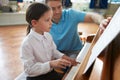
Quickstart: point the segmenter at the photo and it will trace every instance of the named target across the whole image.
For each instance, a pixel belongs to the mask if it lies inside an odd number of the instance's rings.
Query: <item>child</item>
[[[57,50],[55,45],[50,34],[49,33],[52,23],[51,19],[52,17],[52,11],[47,5],[40,3],[32,3],[28,8],[26,12],[26,20],[29,24],[28,28],[27,29],[27,35],[23,42],[21,46],[21,58],[24,64],[24,71],[27,75],[27,80],[61,80],[62,77],[53,69],[59,68],[63,68],[64,69],[69,66],[73,65],[73,66],[77,64],[78,63],[74,60],[66,56],[62,53]]]

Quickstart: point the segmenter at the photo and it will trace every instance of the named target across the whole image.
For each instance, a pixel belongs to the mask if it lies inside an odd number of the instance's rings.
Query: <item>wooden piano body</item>
[[[100,52],[98,56],[94,59],[94,61],[89,69],[88,68],[86,72],[85,70],[89,60],[90,56],[93,55],[92,52],[93,49],[96,45],[100,41],[99,38],[102,39],[99,37],[104,37],[104,31],[102,35],[101,36],[101,32],[102,31],[98,30],[97,34],[94,38],[90,44],[88,43],[90,42],[86,43],[87,47],[88,48],[83,48],[81,52],[86,53],[83,57],[83,58],[80,62],[82,63],[77,65],[77,66],[72,67],[70,71],[66,73],[64,77],[63,76],[63,80],[120,80],[120,22],[117,21],[120,21],[120,18],[117,18],[117,16],[120,16],[120,8],[119,8],[115,15],[113,17],[107,28],[110,27],[108,30],[108,33],[109,32],[115,34],[115,35],[108,34],[106,34],[110,36],[114,36],[114,38],[112,37],[111,41],[108,40],[109,43],[107,44],[105,43],[101,44],[102,47],[102,44],[104,47],[104,49],[101,49],[102,51],[99,50],[99,46],[98,49],[97,53],[98,52]],[[114,30],[110,30],[109,29],[114,29]],[[103,44],[106,44],[106,46],[103,45]],[[106,38],[104,39],[108,39],[110,38]],[[117,28],[115,29],[113,28]],[[86,50],[83,50],[84,49]]]

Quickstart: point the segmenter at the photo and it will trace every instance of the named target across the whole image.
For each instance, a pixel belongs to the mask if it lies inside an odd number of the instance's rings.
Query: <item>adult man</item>
[[[76,11],[72,9],[62,10],[62,0],[46,0],[46,4],[50,7],[51,7],[53,11],[53,15],[52,20],[53,22],[52,27],[50,32],[56,45],[57,45],[57,49],[62,52],[71,57],[74,58],[77,56],[80,51],[82,47],[82,44],[79,38],[78,32],[77,31],[77,27],[78,23],[83,22],[91,22],[100,23],[103,18],[103,17],[95,13],[86,13],[78,11]]]

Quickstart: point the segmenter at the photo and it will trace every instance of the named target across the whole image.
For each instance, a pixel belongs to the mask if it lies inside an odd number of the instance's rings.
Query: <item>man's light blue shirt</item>
[[[77,29],[78,23],[83,22],[86,14],[82,12],[76,11],[72,9],[67,9],[69,10],[63,10],[61,19],[60,19],[59,23],[55,24],[57,23],[54,23],[53,22],[52,27],[50,31],[50,32],[56,45],[58,50],[63,51],[69,51],[80,50],[82,47],[82,42],[80,40]]]

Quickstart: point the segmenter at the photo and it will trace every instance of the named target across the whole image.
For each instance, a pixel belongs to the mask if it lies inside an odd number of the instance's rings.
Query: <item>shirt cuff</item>
[[[64,54],[60,52],[58,52],[59,54],[58,53],[57,58],[61,58]]]
[[[46,72],[50,72],[52,69],[50,66],[50,62],[49,61],[42,64],[44,65],[42,67],[44,68],[41,68],[45,70],[42,71]],[[45,67],[46,67],[47,68],[45,68]]]

